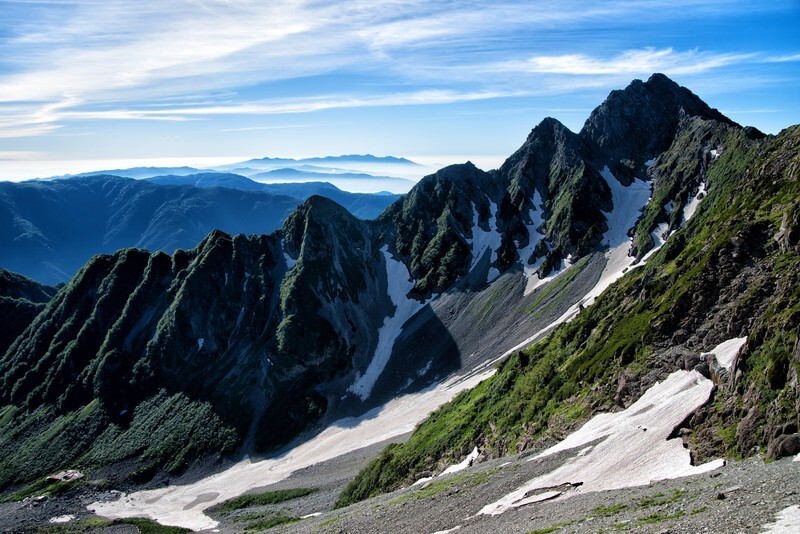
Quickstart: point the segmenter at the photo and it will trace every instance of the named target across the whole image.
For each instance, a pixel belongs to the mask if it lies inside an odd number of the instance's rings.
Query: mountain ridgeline
[[[267,234],[279,229],[288,215],[307,198],[316,194],[322,194],[337,201],[359,217],[374,218],[400,196],[348,193],[326,183],[280,184],[263,184],[235,174],[210,172],[184,175],[168,175],[139,180],[110,175],[89,175],[45,181],[0,184],[0,266],[49,284],[67,282],[94,254],[114,252],[125,247],[138,247],[153,251],[159,250],[171,253],[178,249],[192,249],[214,228],[234,234]],[[148,168],[127,174],[136,175],[159,170]]]
[[[796,384],[798,284],[797,128],[773,138],[737,125],[661,74],[609,95],[577,135],[553,119],[545,119],[501,168],[486,173],[470,163],[448,167],[426,177],[375,220],[360,220],[330,199],[312,195],[272,235],[232,236],[214,230],[195,249],[168,254],[129,249],[92,258],[9,345],[0,363],[0,487],[24,483],[51,470],[76,465],[89,469],[125,465],[117,472],[143,482],[159,471],[178,472],[193,464],[231,454],[269,451],[344,415],[360,414],[399,394],[423,388],[454,372],[463,372],[513,349],[572,306],[580,306],[602,275],[609,247],[630,246],[632,261],[660,248],[573,320],[536,345],[507,359],[496,376],[457,398],[420,427],[407,444],[389,449],[348,488],[342,504],[415,480],[478,445],[486,456],[532,447],[596,410],[633,402],[646,386],[674,368],[701,365],[699,354],[725,338],[749,336],[736,375],[720,379],[724,393],[694,426],[697,449],[748,452],[755,443],[766,443],[797,411]],[[645,183],[642,205],[624,205],[620,198]],[[618,235],[629,211],[634,221]],[[736,433],[742,423],[755,430]]]

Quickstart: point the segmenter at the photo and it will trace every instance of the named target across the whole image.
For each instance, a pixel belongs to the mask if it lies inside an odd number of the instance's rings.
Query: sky
[[[187,164],[231,161],[258,156],[299,157],[358,153],[403,156],[433,165],[470,159],[486,167],[495,166],[522,144],[529,131],[544,117],[554,116],[575,132],[611,90],[624,87],[633,79],[663,72],[736,121],[772,134],[800,121],[800,0],[744,1],[659,0],[561,1],[313,1],[163,0],[156,2],[101,0],[0,0],[0,180],[72,172],[78,167],[118,163]]]

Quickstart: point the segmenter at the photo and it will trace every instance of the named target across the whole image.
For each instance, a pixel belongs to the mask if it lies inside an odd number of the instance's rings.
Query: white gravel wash
[[[485,506],[478,514],[496,515],[531,502],[531,497],[567,484],[579,486],[559,498],[564,498],[575,494],[646,485],[653,481],[703,473],[724,466],[724,460],[717,460],[698,466],[692,466],[689,450],[684,448],[681,438],[668,439],[672,432],[688,415],[707,402],[714,387],[713,383],[695,371],[675,371],[664,381],[653,386],[635,403],[622,412],[600,414],[594,417],[581,428],[556,445],[544,451],[533,459],[596,443],[582,450],[556,470],[536,478],[498,500]]]
[[[191,484],[125,494],[117,501],[92,503],[87,508],[101,516],[111,518],[147,517],[165,525],[179,526],[196,530],[216,528],[218,523],[203,513],[206,508],[254,489],[283,480],[295,471],[312,465],[409,432],[433,411],[462,391],[473,387],[494,373],[494,369],[487,370],[466,378],[453,378],[421,392],[400,397],[359,417],[351,417],[335,422],[319,434],[278,457],[256,462],[245,459],[227,470]]]

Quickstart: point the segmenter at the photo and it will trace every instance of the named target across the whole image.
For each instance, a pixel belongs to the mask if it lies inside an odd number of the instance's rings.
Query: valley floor
[[[729,464],[713,472],[677,479],[655,482],[649,485],[612,491],[579,494],[565,499],[531,504],[496,516],[476,515],[481,508],[520,486],[524,481],[554,469],[570,456],[564,453],[531,461],[525,455],[499,459],[479,464],[454,475],[371,499],[344,509],[328,511],[298,502],[282,508],[299,517],[317,512],[324,513],[270,531],[308,533],[367,533],[382,532],[431,533],[451,530],[458,533],[517,532],[537,533],[554,532],[572,532],[589,533],[618,531],[688,533],[706,532],[733,533],[764,532],[782,510],[800,505],[800,463],[788,458],[768,463],[757,457]],[[300,486],[310,486],[325,470],[325,466],[317,466],[307,473],[289,480]],[[234,528],[235,523],[221,523],[222,532]],[[789,529],[777,532],[793,532]]]
[[[571,457],[574,451],[567,451],[536,459],[529,453],[483,462],[448,476],[374,498],[343,509],[334,510],[333,506],[341,489],[385,442],[300,470],[287,479],[260,490],[271,491],[293,488],[319,488],[315,493],[278,504],[254,507],[223,514],[211,508],[210,515],[220,522],[219,527],[205,532],[263,532],[254,526],[253,518],[287,517],[304,518],[293,523],[269,528],[268,532],[315,533],[439,533],[449,531],[461,533],[512,532],[531,533],[564,532],[594,533],[598,532],[743,533],[761,533],[785,511],[800,506],[800,462],[789,457],[770,463],[757,456],[743,461],[734,461],[712,472],[613,491],[571,494],[569,487],[559,487],[567,497],[520,507],[496,516],[476,515],[485,505],[497,500],[530,479],[555,469]],[[30,502],[0,505],[0,532],[137,532],[132,525],[94,528],[84,506],[86,502],[99,496],[76,493],[34,505]],[[48,519],[75,513],[77,518],[64,525],[50,524]],[[770,532],[795,532],[798,519],[796,514],[784,529]]]

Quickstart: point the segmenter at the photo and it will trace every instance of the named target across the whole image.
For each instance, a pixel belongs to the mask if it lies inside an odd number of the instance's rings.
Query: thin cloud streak
[[[604,57],[581,54],[548,54],[548,49],[536,50],[538,36],[557,29],[585,31],[646,15],[651,23],[682,18],[689,11],[695,16],[716,14],[719,4],[708,0],[645,0],[635,3],[619,0],[584,2],[503,1],[489,4],[477,1],[433,3],[425,0],[354,0],[350,2],[307,0],[263,2],[255,0],[177,0],[142,4],[120,0],[57,2],[18,0],[7,4],[20,7],[0,27],[0,137],[36,136],[50,134],[68,121],[131,120],[185,121],[225,115],[273,115],[361,107],[444,104],[575,91],[609,86],[625,79],[658,71],[674,75],[697,75],[751,61],[778,63],[797,61],[800,55],[772,56],[663,48],[643,48],[616,52]],[[324,76],[347,79],[332,97],[309,85],[303,98],[288,99],[290,82]],[[486,45],[517,31],[532,36],[530,48],[509,54]],[[756,12],[786,8],[786,0],[754,6],[752,2],[737,0],[727,3],[726,12]],[[351,80],[361,75],[378,80],[370,87]]]
[[[609,75],[616,76],[629,76],[643,73],[662,72],[675,75],[688,74],[695,74],[751,60],[758,55],[754,53],[744,54],[719,54],[694,50],[683,52],[676,52],[671,48],[659,49],[646,48],[642,50],[628,50],[608,59],[579,54],[571,54],[548,56],[536,56],[524,61],[516,61],[504,62],[487,68],[488,71],[501,72],[522,72],[542,74],[559,74],[581,76]]]

